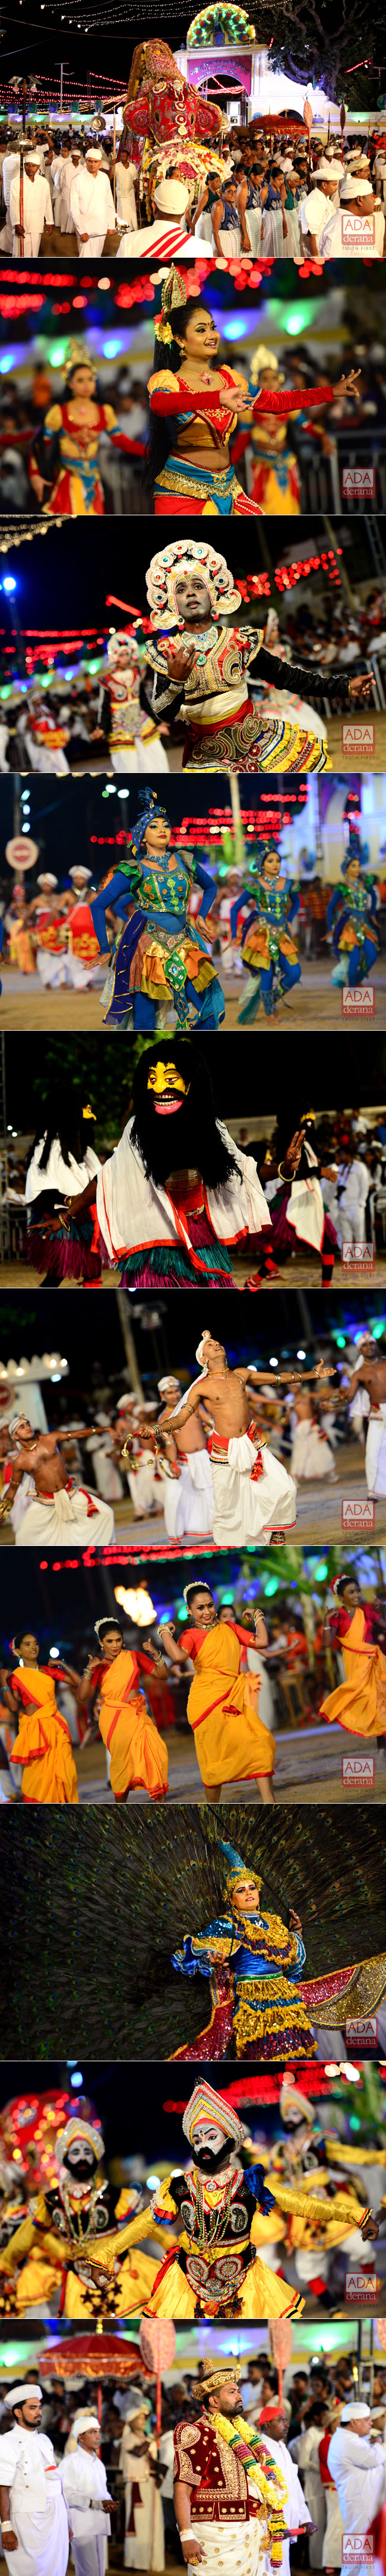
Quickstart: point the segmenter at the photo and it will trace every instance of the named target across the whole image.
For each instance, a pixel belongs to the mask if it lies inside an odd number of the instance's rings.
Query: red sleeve
[[[294,390],[288,391],[275,391],[267,389],[262,389],[253,408],[258,412],[275,413],[285,415],[295,411],[301,411],[313,405],[320,405],[335,401],[336,390],[330,385],[323,384],[300,393]]]
[[[246,1648],[256,1646],[256,1637],[254,1628],[250,1631],[245,1627],[239,1626],[237,1622],[233,1620],[232,1627],[234,1632],[239,1642]]]
[[[342,1605],[337,1611],[331,1614],[331,1624],[334,1633],[334,1637],[337,1641],[346,1635],[348,1629],[351,1623],[350,1616]]]
[[[187,409],[194,415],[206,411],[214,413],[216,406],[216,389],[214,385],[206,388],[198,388],[194,391],[184,383],[180,376],[176,381],[176,386],[172,389],[161,384],[148,390],[151,410],[160,415],[177,414]],[[289,407],[293,406],[296,398],[296,407],[300,408],[298,397],[289,397]],[[230,385],[230,409],[232,402],[232,391],[237,390]],[[273,404],[269,396],[266,408],[273,408]],[[277,395],[275,408],[282,407]],[[245,398],[247,404],[247,392]]]
[[[181,1637],[178,1641],[187,1649],[188,1653],[192,1656],[194,1652],[199,1650],[199,1646],[203,1635],[205,1632],[193,1627],[188,1627],[183,1630]]]

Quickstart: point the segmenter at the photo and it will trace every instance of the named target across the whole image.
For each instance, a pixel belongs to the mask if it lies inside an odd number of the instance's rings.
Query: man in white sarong
[[[128,231],[136,233],[138,228],[135,192],[135,182],[137,175],[136,165],[130,158],[129,153],[125,147],[117,160],[116,169],[116,192],[118,221],[127,226]]]
[[[386,2489],[386,2468],[384,2442],[371,2437],[371,2415],[369,2407],[362,2400],[355,2403],[351,2400],[342,2409],[340,2424],[332,2435],[328,2453],[328,2465],[336,2486],[345,2535],[366,2539],[380,2506],[384,2502]],[[373,2576],[382,2576],[381,2563],[374,2555],[372,2560]],[[366,2576],[366,2559],[361,2567],[358,2554],[356,2560],[357,2576]]]
[[[296,1519],[296,1488],[292,1478],[261,1436],[253,1416],[253,1404],[261,1384],[267,1389],[268,1371],[259,1373],[251,1364],[231,1371],[228,1366],[224,1347],[205,1330],[195,1355],[201,1366],[201,1374],[168,1419],[173,1432],[177,1415],[179,1427],[185,1429],[185,1424],[204,1402],[204,1419],[209,1431],[208,1447],[212,1468],[214,1499],[213,1537],[216,1546],[264,1544],[275,1530],[276,1538],[283,1528],[294,1527]],[[280,1384],[292,1377],[292,1371],[281,1374]]]
[[[142,229],[137,237],[130,231],[124,232],[120,244],[119,257],[127,259],[137,257],[152,258],[155,251],[158,258],[194,258],[194,237],[189,236],[186,229],[186,216],[189,203],[189,190],[184,182],[175,178],[159,181],[154,192],[155,216],[151,225]],[[206,243],[206,254],[211,256],[210,246]]]
[[[124,2567],[137,2571],[146,2571],[146,2576],[159,2576],[165,2564],[163,2512],[160,2493],[155,2481],[154,2472],[157,2459],[157,2442],[149,2427],[151,2412],[150,2402],[135,2389],[128,2398],[119,2456],[119,2465],[125,2480],[125,2518]]]
[[[225,2427],[229,2418],[230,2436],[235,2417],[244,2425],[239,2387],[242,2365],[230,2359],[219,2362],[214,2355],[203,2360],[197,2391],[202,2410],[195,2421],[180,2421],[175,2428],[175,2511],[185,2566],[202,2564],[203,2576],[231,2576],[237,2565],[238,2576],[261,2576],[270,2563],[270,2542],[264,2495],[264,2476],[244,2462],[226,2439]],[[282,2510],[282,2489],[275,2486],[275,2508]],[[250,2429],[245,2421],[245,2437]]]
[[[80,169],[82,162],[81,147],[73,143],[69,157],[64,169],[61,181],[60,208],[60,221],[59,228],[64,235],[75,234],[75,225],[70,204],[72,181]]]
[[[176,1396],[180,1399],[180,1381],[171,1375],[158,1381],[159,1391],[166,1409],[163,1420],[167,1429],[167,1414],[173,1414],[170,1455],[179,1465],[179,1475],[166,1476],[164,1480],[164,1516],[168,1537],[178,1540],[189,1533],[193,1537],[211,1535],[213,1528],[214,1498],[211,1464],[207,1448],[204,1427],[197,1414],[184,1428],[179,1427],[175,1417]]]
[[[7,2566],[14,2571],[14,2576],[64,2576],[68,2565],[69,2543],[68,2516],[63,2494],[61,2471],[56,2465],[52,2441],[40,2432],[42,2405],[42,2392],[39,2386],[26,2383],[12,2389],[5,2402],[10,2418],[9,2430],[0,2437],[0,2498],[2,2549]]]
[[[80,165],[72,180],[70,195],[70,211],[76,231],[80,258],[100,257],[103,251],[106,235],[117,230],[114,202],[107,172],[101,169],[102,149],[93,145],[86,152],[84,165]]]
[[[8,142],[7,149],[3,159],[2,184],[6,221],[0,235],[1,249],[9,251],[12,255],[13,243],[12,228],[10,214],[10,193],[11,183],[14,173],[19,169],[19,152],[13,148],[11,142]]]
[[[12,178],[10,190],[10,218],[13,240],[13,258],[38,258],[44,226],[53,227],[53,212],[49,183],[40,173],[40,151],[34,147],[29,147],[24,156],[23,179],[23,244],[21,240],[20,207],[20,160]]]
[[[366,1478],[369,1497],[382,1500],[386,1495],[386,1358],[370,1332],[365,1332],[358,1337],[358,1356],[350,1381],[350,1393],[355,1397],[357,1391],[363,1390],[370,1400],[365,1456]]]
[[[28,1418],[21,1415],[10,1436],[11,1474],[6,1493],[7,1517],[26,1472],[33,1476],[36,1498],[27,1504],[20,1527],[16,1533],[16,1546],[68,1546],[71,1542],[80,1547],[102,1547],[111,1545],[115,1536],[113,1510],[86,1486],[78,1487],[60,1455],[59,1442],[70,1439],[69,1428],[58,1432],[34,1432]]]
[[[287,2411],[276,2402],[262,2409],[258,2421],[258,2428],[262,2435],[267,2453],[267,2473],[271,2460],[277,2466],[285,2480],[285,2493],[284,2508],[286,2529],[293,2539],[311,2523],[311,2517],[297,2471],[296,2464],[286,2444],[286,2436],[288,2429]],[[282,2544],[281,2576],[290,2576],[290,2540],[288,2536]]]
[[[100,2433],[98,2417],[85,2409],[76,2416],[72,2429],[78,2447],[64,2455],[62,2466],[62,2482],[71,2527],[75,2576],[105,2576],[107,2561],[107,2541],[111,2531],[110,2509],[114,2510],[107,2488],[106,2470],[99,2455]]]
[[[60,900],[55,906],[55,898],[58,893],[58,879],[50,872],[45,872],[38,876],[39,895],[35,899],[33,916],[38,935],[38,944],[36,954],[36,966],[40,981],[44,988],[58,989],[66,983],[66,947],[55,926],[55,915],[60,909]]]
[[[338,1187],[339,1197],[339,1230],[341,1244],[353,1245],[357,1243],[362,1245],[365,1241],[366,1227],[366,1204],[371,1185],[371,1175],[367,1163],[355,1154],[349,1163],[340,1167]]]

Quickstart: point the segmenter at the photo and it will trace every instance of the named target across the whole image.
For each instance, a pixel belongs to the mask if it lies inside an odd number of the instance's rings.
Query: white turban
[[[167,1375],[162,1377],[158,1382],[158,1390],[161,1395],[166,1391],[169,1385],[179,1386],[179,1381],[172,1372]]]
[[[84,2411],[77,2414],[72,2426],[72,2430],[74,2437],[78,2440],[80,2435],[90,2429],[95,2429],[100,2432],[99,2420],[97,2415]]]
[[[341,206],[356,199],[358,195],[362,198],[366,197],[373,196],[373,190],[369,180],[363,179],[358,170],[357,177],[345,177],[344,184],[341,194]]]
[[[371,2410],[364,2402],[360,2403],[349,2402],[342,2410],[341,2415],[341,2424],[349,2423],[351,2419],[358,2420],[366,2416],[369,2422],[371,2421]]]
[[[77,876],[81,877],[85,882],[90,881],[92,872],[88,869],[77,864],[68,871],[71,879]]]
[[[198,1362],[204,1369],[207,1374],[207,1363],[204,1358],[204,1346],[206,1339],[211,1337],[209,1332],[207,1329],[203,1334],[200,1342],[196,1350],[196,1358]]]
[[[102,150],[94,145],[92,145],[87,148],[85,156],[86,162],[90,159],[93,159],[99,163],[102,161]]]
[[[54,891],[57,887],[58,883],[56,876],[48,872],[43,872],[37,879],[38,886],[42,886],[45,885],[51,887]]]
[[[30,2399],[34,2399],[41,2400],[43,2392],[40,2387],[33,2382],[27,2383],[15,2386],[10,2390],[5,2398],[5,2405],[8,2411],[11,2413],[16,2405],[21,2405]]]
[[[165,216],[176,215],[183,215],[189,202],[189,190],[183,182],[173,179],[158,182],[154,192],[154,201],[158,212]]]

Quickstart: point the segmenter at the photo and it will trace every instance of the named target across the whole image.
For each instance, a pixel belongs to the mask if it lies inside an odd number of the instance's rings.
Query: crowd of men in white
[[[63,141],[56,151],[48,133],[23,143],[11,133],[0,152],[5,220],[0,235],[0,247],[14,257],[37,258],[46,227],[75,237],[80,258],[101,257],[107,236],[118,232],[120,258],[177,253],[190,259],[197,243],[204,241],[206,256],[248,257],[317,257],[324,260],[366,256],[384,258],[386,161],[383,144],[372,162],[359,145],[336,142],[314,148],[311,190],[306,145],[302,154],[297,146],[295,167],[288,148],[269,166],[267,149],[259,147],[259,169],[249,173],[248,206],[239,207],[240,185],[244,177],[241,152],[233,136],[223,145],[222,228],[217,241],[212,222],[210,184],[216,175],[210,171],[193,203],[192,191],[176,169],[160,179],[154,193],[154,220],[138,229],[135,184],[138,176],[128,150],[121,151],[116,167],[115,202],[111,184],[111,146],[107,138]],[[23,159],[22,224],[20,212],[20,153]]]

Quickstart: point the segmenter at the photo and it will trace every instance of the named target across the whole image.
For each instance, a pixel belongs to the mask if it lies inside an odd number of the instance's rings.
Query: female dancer
[[[379,944],[374,922],[377,908],[376,892],[373,878],[364,879],[363,870],[366,863],[352,845],[342,865],[341,874],[346,883],[335,886],[327,911],[327,928],[335,933],[334,943],[338,957],[338,962],[332,973],[331,983],[356,986],[368,977],[377,957]]]
[[[323,771],[330,766],[327,741],[285,716],[254,708],[248,693],[247,674],[259,654],[259,674],[276,688],[309,694],[323,702],[328,684],[328,696],[343,705],[368,697],[373,683],[370,676],[349,677],[340,667],[325,674],[314,667],[293,666],[269,653],[263,644],[261,630],[246,626],[228,628],[223,614],[241,607],[241,598],[223,556],[207,543],[176,538],[152,559],[145,579],[153,627],[163,629],[160,643],[147,645],[147,658],[154,671],[152,709],[157,714],[182,707],[187,726],[183,765],[188,770],[257,772],[262,770]],[[176,643],[167,631],[182,627],[182,639]]]
[[[151,414],[157,425],[150,438],[147,474],[154,494],[156,515],[189,516],[215,512],[219,515],[261,515],[260,505],[247,499],[233,472],[228,443],[240,417],[248,423],[263,412],[283,416],[309,406],[327,404],[344,391],[359,400],[359,390],[354,372],[335,389],[325,384],[309,389],[299,404],[299,390],[284,391],[250,384],[247,378],[222,362],[218,366],[219,334],[210,312],[197,298],[187,297],[185,281],[172,263],[162,294],[162,309],[155,340],[155,372],[150,376],[148,388]]]
[[[126,1800],[131,1790],[144,1788],[154,1801],[166,1795],[168,1783],[168,1757],[165,1743],[147,1710],[144,1693],[136,1688],[138,1674],[153,1672],[155,1663],[160,1672],[165,1668],[151,1646],[146,1652],[132,1652],[124,1648],[121,1629],[115,1617],[103,1617],[94,1624],[101,1651],[98,1658],[90,1656],[79,1690],[79,1707],[90,1704],[97,1714],[100,1733],[110,1760],[109,1767],[112,1793],[117,1801]]]
[[[15,1702],[18,1715],[18,1731],[9,1757],[11,1764],[22,1765],[22,1802],[78,1804],[77,1777],[69,1727],[57,1708],[55,1683],[62,1679],[78,1689],[79,1675],[61,1662],[45,1667],[39,1664],[39,1643],[33,1633],[21,1631],[12,1639],[12,1651],[17,1659],[17,1669],[11,1677],[6,1671],[1,1674],[2,1694],[15,1722]]]
[[[34,494],[45,515],[103,515],[105,506],[103,488],[98,465],[99,440],[102,432],[108,433],[115,446],[130,453],[130,441],[119,429],[112,405],[100,403],[95,393],[96,370],[87,352],[76,343],[71,345],[65,369],[67,396],[50,404],[42,430],[32,452],[29,471]]]
[[[335,1580],[332,1585],[336,1607],[327,1614],[329,1640],[337,1647],[341,1647],[346,1680],[324,1699],[319,1713],[330,1723],[338,1723],[353,1735],[376,1740],[386,1732],[386,1695],[385,1612],[379,1612],[374,1604],[362,1600],[355,1577],[346,1573]]]
[[[237,1623],[234,1617],[229,1621],[218,1615],[210,1587],[204,1582],[192,1582],[183,1590],[189,1616],[188,1628],[177,1639],[173,1623],[163,1622],[159,1631],[160,1645],[173,1663],[180,1666],[191,1659],[196,1667],[189,1694],[187,1715],[196,1739],[196,1750],[207,1803],[219,1804],[224,1781],[252,1780],[257,1782],[263,1803],[274,1803],[271,1783],[275,1754],[275,1742],[258,1717],[259,1676],[241,1672],[241,1652],[248,1647],[262,1649],[268,1645],[267,1628],[257,1608],[251,1622]]]
[[[224,1017],[224,996],[198,924],[212,908],[216,885],[196,853],[189,854],[189,863],[170,848],[172,828],[164,808],[159,805],[152,786],[139,791],[140,814],[125,857],[90,904],[91,917],[102,953],[107,950],[106,913],[111,904],[124,926],[115,942],[107,982],[102,997],[106,1025],[150,1033],[164,1016],[165,1006],[174,1011],[180,1028],[216,1029]],[[203,898],[193,928],[188,918],[191,877],[203,888]]]
[[[273,1015],[278,997],[287,996],[294,985],[301,981],[301,968],[293,932],[300,906],[299,893],[282,874],[280,855],[274,844],[268,844],[257,864],[255,888],[241,888],[231,907],[230,928],[232,941],[237,935],[239,918],[246,909],[246,917],[241,925],[241,949],[244,962],[251,975],[251,991],[239,1015],[240,1024],[249,1024],[257,1018],[261,999],[266,1017]]]

